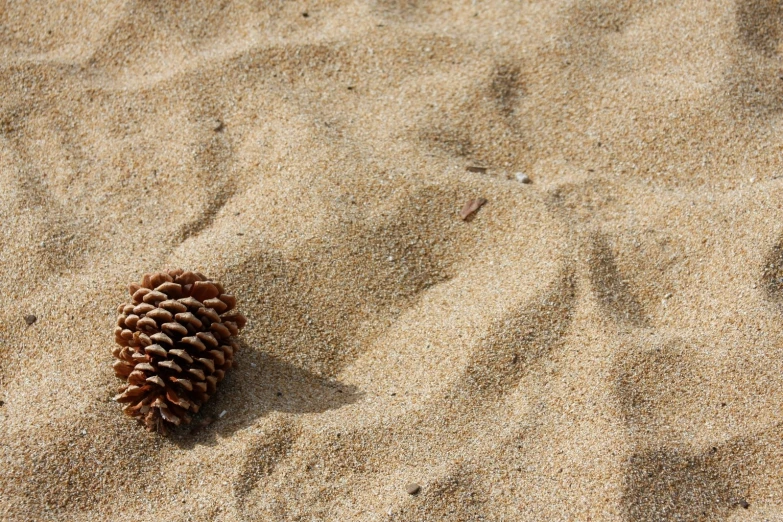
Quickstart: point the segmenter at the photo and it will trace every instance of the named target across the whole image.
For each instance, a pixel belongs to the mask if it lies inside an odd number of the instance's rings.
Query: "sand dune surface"
[[[306,521],[783,520],[783,8],[774,0],[573,0],[569,1],[439,0],[172,2],[0,2],[0,520]],[[146,431],[120,411],[111,354],[117,305],[128,299],[127,285],[148,272],[177,267],[203,272],[231,288],[248,320],[234,368],[195,420],[213,423],[176,429],[167,437]],[[487,203],[463,221],[462,206],[479,197]]]

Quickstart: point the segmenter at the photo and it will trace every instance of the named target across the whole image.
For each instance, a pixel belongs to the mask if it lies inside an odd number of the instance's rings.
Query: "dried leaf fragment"
[[[461,220],[467,220],[484,205],[488,201],[484,198],[474,198],[465,203],[460,213]]]

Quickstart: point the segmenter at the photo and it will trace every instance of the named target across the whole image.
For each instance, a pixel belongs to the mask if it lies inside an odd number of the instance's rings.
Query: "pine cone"
[[[141,283],[128,285],[133,304],[119,305],[115,341],[120,345],[113,350],[113,355],[119,360],[113,364],[116,376],[126,379],[128,384],[122,386],[114,400],[127,404],[122,411],[144,422],[148,429],[166,433],[168,424],[178,425],[191,422],[189,412],[196,413],[215,391],[216,387],[232,364],[233,355],[239,347],[234,337],[246,323],[246,317],[233,310],[236,305],[236,297],[225,293],[221,284],[210,280],[201,274],[179,269],[145,275]]]

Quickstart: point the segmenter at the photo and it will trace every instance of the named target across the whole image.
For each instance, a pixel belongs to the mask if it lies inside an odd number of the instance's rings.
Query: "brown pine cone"
[[[196,413],[215,391],[216,387],[232,364],[233,355],[239,347],[234,337],[246,323],[246,317],[233,310],[236,305],[235,296],[225,293],[221,284],[210,280],[201,274],[178,269],[144,275],[142,283],[129,285],[132,302],[119,306],[115,340],[120,345],[113,350],[113,355],[119,360],[113,364],[116,375],[128,381],[120,389],[115,401],[128,404],[122,409],[125,413],[144,422],[148,429],[166,433],[168,424],[190,423],[189,412]]]

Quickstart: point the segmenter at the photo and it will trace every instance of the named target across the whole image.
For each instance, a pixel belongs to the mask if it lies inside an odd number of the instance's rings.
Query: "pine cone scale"
[[[167,357],[167,352],[160,344],[154,344],[144,347],[144,351],[149,355],[157,355],[161,357]]]
[[[132,312],[140,316],[146,313],[155,309],[155,306],[147,303],[142,303],[133,307]]]
[[[153,375],[155,376],[148,377],[145,381],[158,386],[158,387],[165,388],[165,384],[161,377],[157,375]]]
[[[210,345],[210,347],[217,347],[219,344],[218,340],[215,337],[211,332],[198,332],[196,337],[204,343]]]
[[[217,297],[220,293],[215,285],[210,282],[202,281],[197,281],[193,283],[192,292],[192,297],[197,300],[203,302],[204,300],[213,298]]]
[[[224,325],[220,323],[214,323],[210,326],[210,330],[215,334],[222,339],[228,339],[231,335],[230,330]]]
[[[173,313],[179,313],[186,312],[188,308],[186,305],[177,300],[170,299],[160,303],[158,306],[169,311]]]
[[[171,349],[168,353],[173,355],[180,359],[184,360],[187,363],[192,363],[193,361],[192,357],[184,350],[182,349]]]
[[[182,294],[182,286],[176,283],[172,282],[165,282],[160,285],[153,290],[178,299]]]
[[[187,391],[191,391],[193,390],[193,386],[190,380],[178,378],[173,378],[173,382],[175,382]]]

